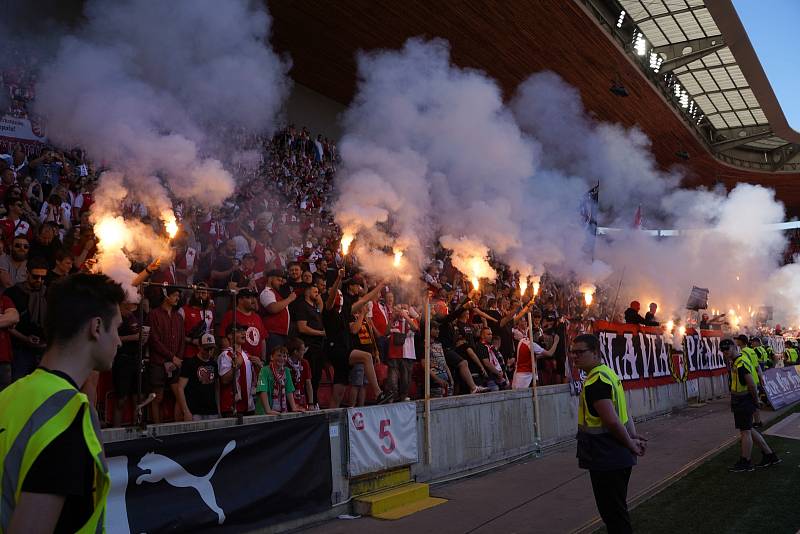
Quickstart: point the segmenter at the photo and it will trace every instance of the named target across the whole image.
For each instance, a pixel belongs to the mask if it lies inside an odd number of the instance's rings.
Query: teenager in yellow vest
[[[738,354],[733,342],[729,339],[720,341],[720,349],[730,366],[730,376],[731,408],[734,415],[735,427],[740,431],[741,449],[741,458],[729,470],[733,472],[751,471],[758,467],[767,467],[781,462],[781,460],[768,445],[762,435],[753,428],[753,416],[760,404],[754,379],[754,370],[749,357],[743,354]],[[762,461],[754,466],[751,460],[753,441],[757,444],[763,453]]]
[[[631,471],[637,456],[644,456],[647,440],[637,435],[633,420],[628,414],[625,396],[621,381],[612,369],[603,363],[600,353],[598,337],[584,333],[573,340],[570,350],[570,358],[578,368],[588,374],[580,395],[577,441],[577,455],[580,467],[589,470],[597,508],[609,532],[620,533],[632,532],[627,504],[627,489]]]
[[[96,412],[79,388],[93,371],[110,370],[120,341],[117,330],[121,322],[119,306],[126,296],[120,285],[103,275],[75,274],[54,283],[49,289],[44,331],[49,345],[38,369],[0,392],[0,533],[11,534],[33,532],[68,532],[91,533],[104,531],[105,507],[110,484]]]

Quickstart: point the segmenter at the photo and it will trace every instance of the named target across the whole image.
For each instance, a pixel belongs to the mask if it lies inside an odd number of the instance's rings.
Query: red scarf
[[[279,411],[283,413],[287,412],[286,390],[285,367],[277,368],[275,362],[270,362],[270,367],[274,380],[274,385],[272,393],[272,409],[275,409],[276,401],[280,407]]]

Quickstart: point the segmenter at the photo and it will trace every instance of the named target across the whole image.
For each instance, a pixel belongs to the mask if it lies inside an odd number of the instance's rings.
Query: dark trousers
[[[633,533],[627,506],[627,490],[632,467],[609,471],[599,471],[589,470],[596,504],[601,517],[605,524],[609,534],[624,534]]]
[[[312,376],[312,386],[314,398],[309,400],[309,403],[319,403],[318,390],[322,377],[323,370],[327,362],[326,360],[324,351],[322,347],[315,347],[307,345],[308,349],[304,356],[310,364]]]

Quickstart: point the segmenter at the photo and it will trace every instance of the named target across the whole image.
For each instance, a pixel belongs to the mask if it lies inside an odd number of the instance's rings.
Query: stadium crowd
[[[564,340],[578,328],[585,310],[576,285],[544,277],[534,302],[531,288],[521,298],[518,275],[499,262],[492,262],[498,274],[496,281],[484,281],[478,292],[452,265],[445,250],[430,250],[432,260],[414,289],[380,283],[360,271],[353,253],[345,259],[339,247],[341,236],[330,211],[339,156],[334,141],[290,124],[270,138],[238,132],[226,132],[239,148],[225,163],[237,179],[236,193],[221,206],[208,210],[180,201],[174,205],[181,229],[171,243],[175,257],[131,265],[149,284],[143,285],[141,303],[124,303],[120,347],[112,372],[88,385],[109,425],[131,422],[131,407],[151,391],[156,394],[150,410],[152,422],[199,419],[245,413],[272,413],[419,398],[424,386],[424,286],[431,298],[431,378],[433,396],[471,394],[532,384],[531,345],[537,357],[540,385],[566,382]],[[89,216],[101,169],[88,160],[81,148],[66,149],[0,138],[0,196],[3,212],[0,227],[0,389],[35,369],[47,345],[42,329],[48,286],[69,273],[94,269],[97,242]],[[5,114],[34,120],[28,108],[35,95],[35,82],[23,68],[2,71]],[[125,204],[125,216],[139,218],[163,234],[162,223],[138,203]]]

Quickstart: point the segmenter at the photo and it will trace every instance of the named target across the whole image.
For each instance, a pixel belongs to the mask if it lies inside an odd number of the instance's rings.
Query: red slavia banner
[[[682,340],[676,340],[661,327],[655,327],[597,321],[594,324],[594,332],[600,339],[601,351],[604,362],[615,371],[622,381],[624,389],[638,389],[727,373],[727,369],[718,345],[722,335],[722,331],[687,329],[686,334]]]

